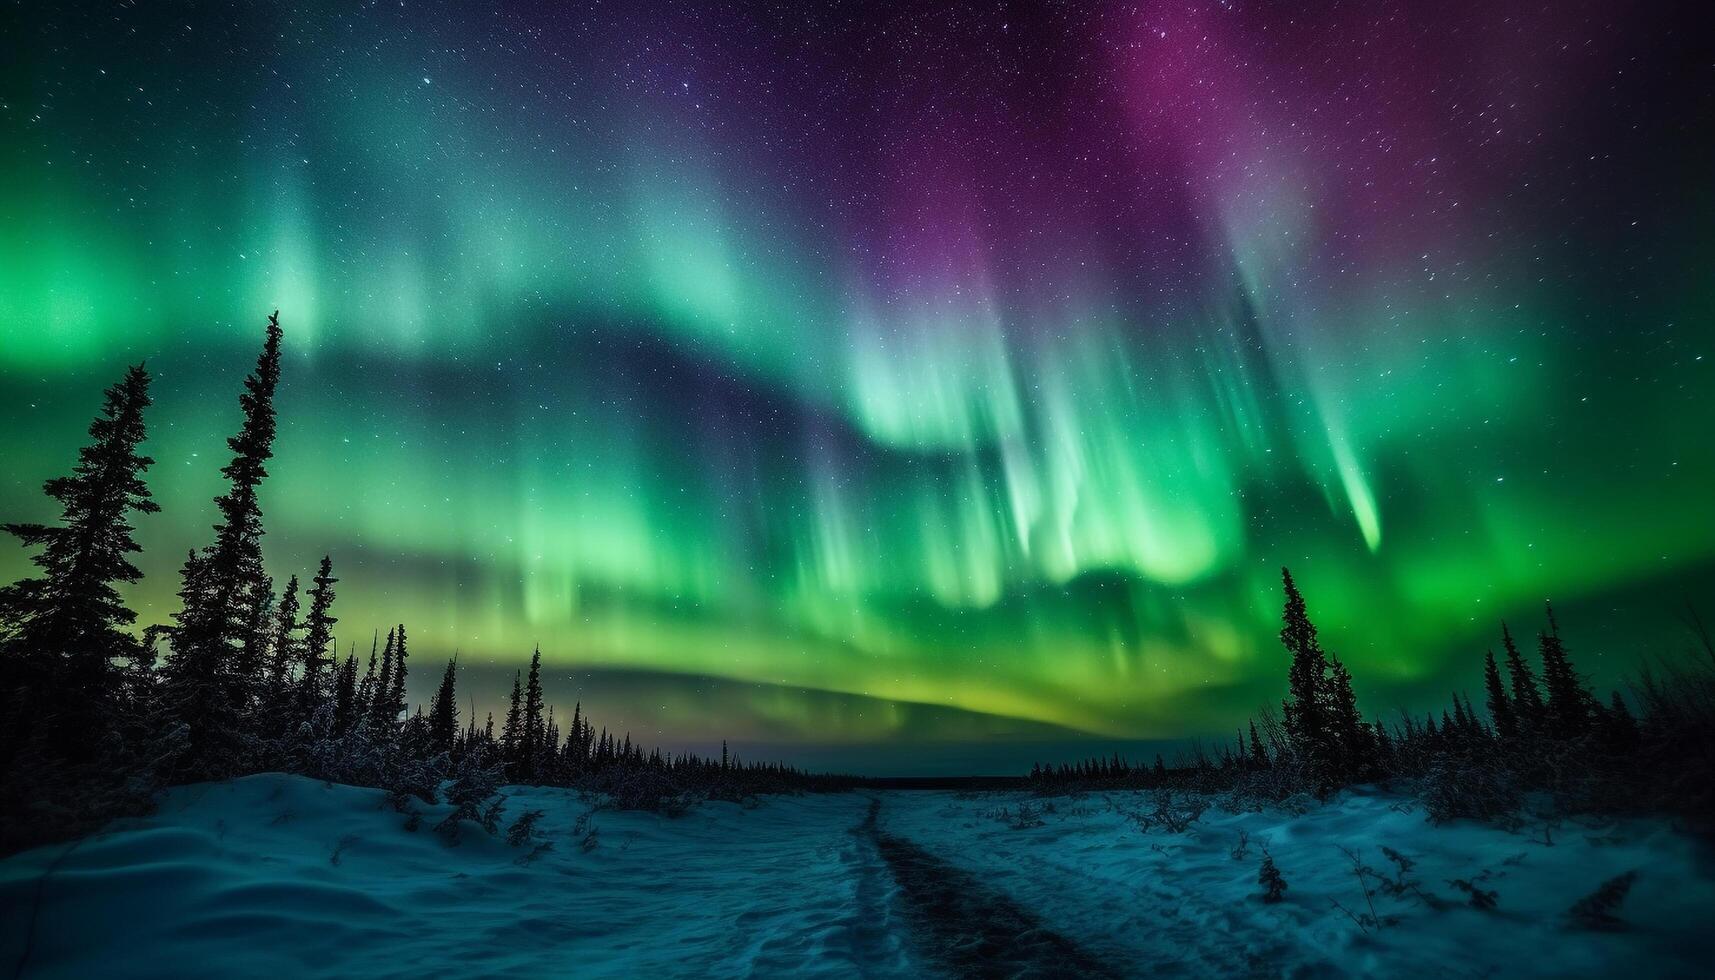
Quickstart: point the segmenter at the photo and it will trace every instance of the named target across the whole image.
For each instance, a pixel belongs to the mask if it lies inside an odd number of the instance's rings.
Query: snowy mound
[[[1182,834],[1138,825],[1149,795],[1116,792],[1045,803],[1014,794],[860,793],[770,799],[757,809],[709,803],[680,818],[599,810],[567,790],[510,788],[504,825],[529,808],[544,810],[535,841],[514,847],[471,826],[456,847],[430,831],[448,808],[428,808],[416,832],[373,791],[272,774],[172,791],[157,814],[74,844],[40,849],[0,862],[0,955],[30,977],[340,976],[951,976],[993,964],[1010,974],[1177,975],[1694,975],[1711,948],[1706,933],[1715,888],[1694,842],[1654,822],[1533,827],[1516,834],[1473,826],[1433,828],[1397,798],[1355,794],[1304,815],[1207,813]],[[1567,911],[1609,877],[1636,870],[1636,884],[1604,931],[1578,927]],[[1288,883],[1280,903],[1262,903],[1256,873],[1265,847]],[[1340,846],[1405,888],[1363,890]],[[1474,908],[1454,879],[1494,892],[1494,909]],[[1383,845],[1411,863],[1402,873]]]
[[[848,865],[867,800],[850,796],[784,798],[749,812],[733,804],[707,804],[678,819],[603,811],[590,818],[597,836],[587,852],[572,827],[591,807],[568,790],[510,787],[505,822],[529,808],[546,810],[537,835],[555,848],[524,864],[530,847],[514,848],[470,825],[459,846],[449,847],[431,829],[451,808],[427,806],[420,831],[409,833],[378,790],[331,786],[299,776],[264,775],[173,790],[155,815],[77,844],[38,849],[0,863],[0,957],[10,964],[29,951],[24,976],[46,978],[236,976],[652,976],[744,973],[754,969],[840,975],[851,971],[857,880]]]

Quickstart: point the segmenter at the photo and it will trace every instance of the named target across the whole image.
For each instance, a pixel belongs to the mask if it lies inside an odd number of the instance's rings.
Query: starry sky
[[[722,737],[791,759],[893,771],[1028,744],[1126,744],[1226,732],[1281,690],[1279,566],[1290,564],[1372,711],[1427,704],[1469,687],[1503,616],[1534,632],[1542,600],[1554,599],[1588,673],[1603,683],[1676,642],[1676,613],[1715,585],[1715,48],[1688,5],[1562,1],[1098,3],[627,3],[23,4],[0,18],[0,511],[8,520],[49,516],[38,486],[69,466],[103,386],[140,358],[156,373],[151,482],[166,512],[140,522],[147,578],[130,594],[145,623],[168,619],[184,549],[206,542],[239,384],[277,307],[288,347],[264,546],[277,579],[334,556],[342,649],[404,620],[421,666],[456,651],[481,711],[540,643],[553,699],[652,741],[700,747]],[[0,574],[23,575],[28,556],[5,548]]]

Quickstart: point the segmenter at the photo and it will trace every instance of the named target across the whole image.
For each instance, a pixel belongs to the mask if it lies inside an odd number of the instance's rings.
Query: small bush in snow
[[[1281,901],[1288,885],[1270,855],[1265,850],[1258,877],[1258,881],[1263,890],[1262,901],[1272,904]]]
[[[1353,851],[1340,845],[1339,849],[1351,863],[1365,902],[1365,911],[1354,912],[1337,900],[1333,900],[1332,905],[1349,918],[1365,933],[1398,923],[1397,916],[1380,914],[1376,908],[1375,903],[1378,887],[1385,888],[1389,894],[1399,895],[1409,888],[1415,889],[1415,883],[1408,883],[1404,876],[1413,862],[1388,848],[1389,860],[1394,860],[1398,869],[1394,878],[1389,878],[1362,862]]]
[[[589,809],[580,814],[573,824],[571,836],[578,841],[581,852],[587,853],[595,849],[599,842],[597,829],[593,823],[593,818],[600,806],[593,806]]]
[[[1431,823],[1442,824],[1461,818],[1500,823],[1513,822],[1523,801],[1513,774],[1507,771],[1492,753],[1466,755],[1447,755],[1433,763],[1421,782],[1420,794]]]
[[[1633,870],[1611,878],[1603,882],[1597,889],[1574,904],[1568,913],[1575,927],[1592,930],[1611,931],[1624,928],[1625,923],[1615,914],[1629,893],[1637,877],[1637,872]]]
[[[534,837],[537,824],[546,812],[540,809],[527,811],[519,816],[507,830],[507,841],[510,846],[521,847]]]
[[[1200,820],[1211,804],[1210,797],[1194,791],[1176,795],[1172,789],[1160,788],[1152,792],[1152,808],[1147,812],[1133,812],[1129,815],[1142,831],[1147,833],[1158,827],[1170,833],[1184,833]]]

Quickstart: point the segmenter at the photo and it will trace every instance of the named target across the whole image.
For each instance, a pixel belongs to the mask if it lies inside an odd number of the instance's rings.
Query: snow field
[[[1184,833],[1141,829],[1133,815],[1151,810],[1150,794],[1112,793],[1041,801],[1022,794],[854,793],[771,798],[754,808],[711,802],[679,818],[599,810],[570,790],[511,787],[500,838],[467,825],[461,844],[450,847],[431,829],[450,808],[427,806],[417,832],[374,791],[273,774],[172,790],[157,813],[73,844],[42,848],[0,862],[0,959],[28,977],[367,976],[917,977],[947,975],[960,961],[949,947],[996,940],[985,915],[1038,933],[1016,962],[1040,976],[1043,950],[1121,976],[1700,976],[1711,951],[1715,880],[1705,846],[1658,821],[1572,822],[1515,833],[1469,824],[1432,828],[1418,808],[1398,797],[1355,791],[1302,815],[1208,811]],[[1566,911],[1605,879],[1629,870],[1639,871],[1616,932],[1573,929]],[[1416,891],[1365,899],[1341,844],[1383,875],[1397,874],[1384,845],[1414,862],[1404,878]],[[922,914],[938,875],[982,894],[945,905],[961,918],[940,929]],[[506,844],[503,829],[528,808],[545,810],[536,839],[554,845],[544,853]],[[1255,879],[1265,846],[1289,883],[1284,902],[1264,904]],[[1479,885],[1498,893],[1494,910],[1476,910],[1448,880],[1484,875]],[[1359,916],[1373,908],[1384,924],[1363,929],[1332,905],[1336,900]]]

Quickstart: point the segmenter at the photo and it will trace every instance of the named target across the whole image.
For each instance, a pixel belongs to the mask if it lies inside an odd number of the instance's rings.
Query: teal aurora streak
[[[580,693],[611,723],[660,739],[869,744],[1014,738],[1158,738],[1227,731],[1279,688],[1278,567],[1292,564],[1332,645],[1355,666],[1366,703],[1379,711],[1471,679],[1501,616],[1526,617],[1552,596],[1603,678],[1636,663],[1715,560],[1711,93],[1709,49],[1673,13],[1573,4],[1458,3],[1431,25],[1388,3],[1285,17],[1260,3],[1099,5],[1041,13],[857,5],[515,12],[248,5],[192,22],[154,10],[30,10],[8,40],[0,135],[0,514],[44,517],[40,481],[67,468],[103,385],[143,357],[157,374],[152,483],[166,513],[143,522],[147,579],[133,594],[145,622],[167,620],[183,551],[206,538],[222,448],[265,312],[280,308],[289,351],[276,462],[264,499],[276,580],[334,555],[344,647],[403,619],[422,659],[459,650],[486,702],[539,643],[565,702]],[[0,572],[16,578],[26,556],[6,550]]]

